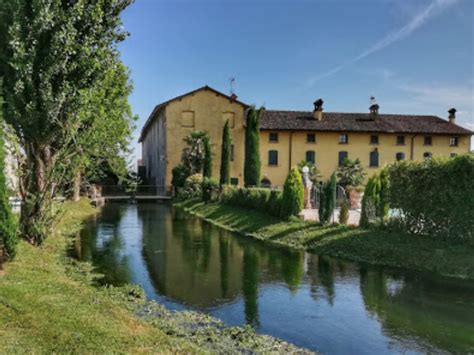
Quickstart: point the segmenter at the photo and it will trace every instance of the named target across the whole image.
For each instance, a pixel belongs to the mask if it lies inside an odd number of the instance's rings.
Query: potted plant
[[[337,172],[338,181],[339,185],[345,189],[346,193],[349,203],[350,209],[357,209],[361,208],[361,192],[363,191],[362,184],[366,175],[359,159],[352,160],[345,158],[341,166],[338,167]]]

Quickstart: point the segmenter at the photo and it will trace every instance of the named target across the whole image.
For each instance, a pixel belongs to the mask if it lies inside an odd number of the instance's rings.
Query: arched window
[[[426,152],[423,154],[423,158],[427,159],[432,157],[432,153],[430,152]]]
[[[268,178],[264,177],[261,181],[260,183],[261,187],[266,188],[270,188],[271,186],[271,182]]]
[[[278,151],[274,150],[270,150],[268,153],[268,165],[273,166],[277,166],[278,164]]]
[[[305,157],[306,162],[311,162],[309,163],[315,164],[315,159],[316,155],[315,151],[311,150],[310,151],[306,151],[306,159]]]
[[[397,152],[399,153],[396,153],[396,160],[399,161],[404,160],[405,158],[405,153],[401,152]]]

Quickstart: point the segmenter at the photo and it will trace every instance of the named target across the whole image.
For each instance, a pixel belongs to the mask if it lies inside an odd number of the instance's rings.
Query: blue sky
[[[235,90],[240,100],[250,104],[263,105],[270,109],[288,109],[311,110],[313,101],[320,97],[324,98],[326,111],[364,112],[368,110],[370,95],[375,96],[384,113],[434,114],[444,118],[451,107],[458,108],[458,123],[474,131],[474,0],[257,0],[251,1],[219,0],[137,0],[123,15],[124,28],[132,34],[120,47],[123,61],[130,68],[134,91],[130,98],[134,113],[140,116],[134,141],[135,155],[140,157],[140,146],[136,142],[140,129],[155,105],[168,99],[207,84],[223,92],[229,92],[229,78],[236,78]]]

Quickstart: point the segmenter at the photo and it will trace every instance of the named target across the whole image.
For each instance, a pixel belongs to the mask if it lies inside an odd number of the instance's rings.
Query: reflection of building
[[[350,159],[360,158],[363,166],[371,173],[388,163],[405,159],[419,160],[436,155],[447,156],[469,152],[472,132],[455,124],[455,109],[450,110],[448,121],[435,116],[419,115],[379,114],[379,106],[373,102],[367,113],[345,113],[323,112],[323,100],[316,100],[313,111],[297,111],[265,110],[262,118],[260,140],[260,152],[262,164],[262,178],[264,184],[282,185],[289,169],[304,160],[316,163],[323,177],[327,178],[346,157]],[[220,150],[222,130],[226,120],[230,121],[232,142],[231,157],[231,183],[242,184],[244,155],[245,111],[249,106],[237,100],[235,95],[229,96],[206,86],[162,103],[155,107],[141,132],[142,156],[150,182],[159,185],[171,185],[171,170],[180,163],[182,151],[185,145],[182,139],[195,129],[209,132],[214,149],[214,177],[219,175]]]

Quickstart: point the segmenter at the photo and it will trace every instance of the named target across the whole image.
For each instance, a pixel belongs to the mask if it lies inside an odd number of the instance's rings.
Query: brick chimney
[[[454,108],[452,108],[447,112],[449,113],[448,120],[449,118],[449,123],[455,124],[456,122],[456,111],[458,111]]]
[[[377,104],[374,96],[371,96],[370,100],[371,106],[369,107],[371,119],[376,120],[378,116],[379,110],[379,105]]]
[[[314,102],[313,118],[319,121],[321,121],[323,117],[323,105],[324,101],[320,98]]]

